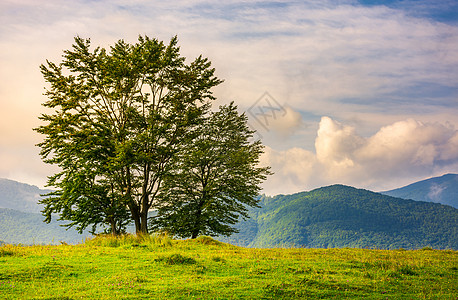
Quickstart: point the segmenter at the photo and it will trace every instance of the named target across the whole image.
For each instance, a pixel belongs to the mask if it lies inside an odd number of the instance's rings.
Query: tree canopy
[[[260,190],[259,185],[269,173],[268,168],[258,167],[260,155],[263,147],[259,141],[251,142],[254,132],[248,128],[246,115],[238,115],[235,104],[231,104],[227,106],[222,106],[219,111],[213,112],[200,124],[195,129],[196,133],[184,151],[178,155],[172,172],[165,178],[162,196],[163,200],[158,208],[158,212],[152,223],[154,228],[163,228],[177,236],[196,238],[199,234],[212,235],[228,235],[238,231],[232,225],[238,221],[239,216],[248,218],[246,206],[257,206],[256,197]]]
[[[108,49],[100,47],[92,48],[90,40],[76,37],[72,49],[64,51],[63,60],[58,64],[48,61],[40,67],[48,86],[45,95],[49,98],[44,104],[51,112],[39,117],[45,124],[35,129],[46,137],[40,144],[43,161],[59,166],[59,172],[49,177],[47,185],[56,189],[41,201],[45,206],[43,213],[48,223],[54,213],[58,213],[61,219],[70,221],[69,226],[75,226],[81,231],[91,225],[94,232],[99,226],[108,227],[108,231],[117,234],[123,231],[129,222],[134,222],[137,233],[148,233],[148,211],[155,209],[162,213],[169,195],[179,189],[176,178],[189,174],[188,169],[195,169],[199,155],[205,155],[204,142],[203,134],[211,135],[215,115],[210,110],[213,97],[212,89],[223,81],[217,78],[209,60],[200,56],[188,64],[180,54],[176,36],[168,44],[140,35],[136,44],[128,44],[121,39]],[[257,186],[265,176],[267,169],[257,169],[255,165],[262,148],[258,142],[251,145],[252,157],[245,161],[246,169],[240,168],[239,172],[247,172],[248,184],[240,186],[237,194],[222,190],[219,195],[212,192],[212,197],[224,194],[225,199],[233,199],[234,204],[214,208],[240,211],[245,217],[243,205],[255,205],[256,201],[248,200],[258,190]],[[250,134],[246,129],[246,119],[239,116],[237,127],[227,134],[227,139],[241,135],[245,141],[230,148],[236,152],[236,146],[249,147],[246,141]],[[232,224],[238,218],[228,210],[222,222]],[[220,152],[223,148],[218,143],[230,143],[211,138],[213,150]],[[199,225],[199,232],[208,232],[204,228]],[[219,168],[220,176],[224,175],[224,170]],[[181,215],[180,220],[188,219]],[[228,185],[235,182],[227,180]],[[231,109],[235,113],[235,105]]]

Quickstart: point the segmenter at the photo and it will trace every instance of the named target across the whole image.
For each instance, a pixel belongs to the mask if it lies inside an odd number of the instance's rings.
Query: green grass
[[[458,252],[433,250],[429,248],[413,251],[397,250],[333,249],[258,249],[242,248],[218,242],[208,237],[201,237],[195,240],[173,241],[165,235],[146,236],[125,236],[121,238],[99,237],[78,245],[40,246],[16,246],[8,245],[0,247],[0,299],[7,299],[364,299],[458,299]]]

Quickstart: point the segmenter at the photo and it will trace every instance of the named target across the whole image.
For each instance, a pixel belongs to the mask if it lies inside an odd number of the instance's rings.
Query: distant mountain
[[[22,183],[7,179],[0,179],[0,208],[7,208],[25,212],[33,212],[38,213],[44,208],[38,204],[38,200],[41,199],[41,196],[50,192],[50,190],[42,190],[35,186],[30,185]]]
[[[308,192],[304,192],[291,195],[282,195],[261,198],[260,208],[250,210],[251,219],[240,222],[237,226],[241,232],[229,238],[219,238],[221,240],[243,246],[260,247],[293,246],[314,248],[345,247],[394,249],[401,248],[415,249],[428,246],[439,249],[458,249],[458,210],[452,207],[435,203],[414,201],[397,198],[369,191],[341,185],[333,185]]]
[[[432,178],[414,183],[401,188],[383,192],[383,194],[404,199],[410,199],[418,201],[425,201],[439,203],[449,205],[458,208],[458,174],[447,174],[440,177]]]
[[[59,222],[54,220],[49,224],[43,222],[44,218],[40,212],[43,208],[38,202],[43,196],[51,191],[49,190],[42,190],[37,187],[7,179],[0,179],[0,241],[10,244],[59,244],[61,241],[72,244],[81,242],[84,238],[89,236],[88,232],[83,235],[77,233],[75,229],[71,228],[66,231],[66,227],[59,226],[64,222]]]
[[[407,200],[369,191],[341,185],[333,185],[308,192],[270,197],[260,196],[260,208],[253,208],[248,212],[251,218],[236,224],[240,232],[228,238],[218,238],[220,240],[242,246],[261,247],[289,246],[326,248],[331,247],[350,247],[391,249],[402,248],[415,249],[427,246],[439,249],[458,249],[458,209],[437,203]],[[44,217],[38,212],[42,209],[37,203],[40,195],[48,192],[29,185],[0,178],[0,208],[0,221],[0,240],[6,243],[36,244],[78,243],[90,234],[80,235],[73,229],[67,230],[54,220],[50,225],[43,222]],[[457,187],[456,181],[458,175],[448,174],[426,184],[417,186],[429,186],[430,195],[440,195],[453,194]],[[449,198],[441,198],[444,202],[451,203]],[[405,197],[420,200],[418,197]]]
[[[61,242],[65,242],[71,244],[81,243],[86,237],[91,236],[87,233],[83,235],[79,234],[72,228],[66,230],[66,227],[59,226],[63,222],[53,221],[49,224],[43,222],[44,218],[40,213],[29,213],[8,209],[0,208],[0,240],[8,244],[23,244],[27,245],[36,244],[58,244]]]

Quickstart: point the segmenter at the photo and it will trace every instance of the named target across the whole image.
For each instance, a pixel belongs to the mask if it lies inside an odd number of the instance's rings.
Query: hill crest
[[[340,247],[373,248],[392,249],[402,248],[415,249],[427,246],[442,249],[450,248],[458,250],[458,210],[449,206],[436,203],[415,201],[392,197],[367,190],[336,184],[307,192],[269,197],[261,197],[261,208],[250,210],[250,219],[239,224],[240,233],[226,241],[244,246],[261,247],[284,246],[294,246],[319,248]]]
[[[458,174],[453,174],[449,173],[439,177],[435,177],[416,182],[406,186],[388,191],[381,192],[382,194],[405,199],[410,199],[418,201],[422,201],[439,203],[449,205],[458,209]]]

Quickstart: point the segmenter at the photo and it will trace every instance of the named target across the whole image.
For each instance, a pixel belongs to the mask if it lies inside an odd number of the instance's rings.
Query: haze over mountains
[[[0,179],[0,241],[12,244],[57,244],[64,242],[74,244],[79,243],[90,234],[86,234],[81,235],[71,228],[66,231],[66,227],[59,226],[65,223],[54,220],[49,224],[43,222],[44,218],[40,212],[44,207],[37,202],[41,197],[49,192],[49,190],[44,190],[34,186],[7,179]]]
[[[81,235],[72,228],[66,230],[66,228],[59,225],[64,224],[64,222],[54,220],[49,224],[43,222],[44,218],[41,214],[24,212],[11,209],[0,208],[0,239],[6,243],[11,244],[22,244],[26,245],[39,244],[59,244],[63,242],[70,244],[74,244],[81,243],[85,238],[91,235],[87,233]]]
[[[219,237],[220,240],[242,246],[259,247],[287,246],[310,247],[352,247],[393,249],[400,248],[415,249],[428,246],[441,249],[458,249],[458,209],[456,208],[458,195],[458,174],[448,174],[443,176],[425,180],[395,190],[378,193],[342,185],[334,185],[317,189],[312,191],[271,197],[261,196],[261,208],[250,209],[250,218],[237,224],[240,232],[228,238]],[[38,212],[42,209],[37,203],[39,196],[48,192],[33,186],[5,179],[0,179],[0,240],[9,243],[36,244],[80,243],[88,234],[80,235],[73,229],[67,230],[60,226],[61,222],[53,221],[50,225],[43,222],[44,217]]]
[[[404,187],[388,191],[382,192],[383,194],[404,199],[410,199],[418,201],[423,201],[439,203],[449,205],[458,208],[458,174],[447,174],[440,177],[431,178],[408,185]]]
[[[47,194],[50,190],[42,190],[35,186],[22,183],[7,179],[0,178],[0,208],[8,208],[24,212],[38,213],[44,208],[37,203],[41,199],[41,195]]]

